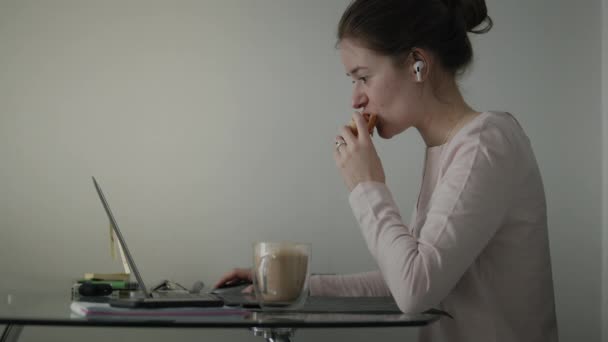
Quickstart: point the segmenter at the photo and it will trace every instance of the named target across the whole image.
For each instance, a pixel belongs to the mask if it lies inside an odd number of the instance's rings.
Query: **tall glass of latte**
[[[283,242],[259,242],[254,244],[253,263],[252,273],[255,295],[262,310],[296,310],[304,304],[308,295],[308,284],[310,272],[311,246],[305,243]]]

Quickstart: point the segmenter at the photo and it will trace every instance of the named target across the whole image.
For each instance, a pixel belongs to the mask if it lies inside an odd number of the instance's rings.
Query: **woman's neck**
[[[419,124],[415,125],[427,147],[432,147],[442,145],[451,139],[464,124],[479,114],[466,103],[463,98],[455,83],[447,89],[443,89],[439,96],[434,96],[426,101],[426,105]]]

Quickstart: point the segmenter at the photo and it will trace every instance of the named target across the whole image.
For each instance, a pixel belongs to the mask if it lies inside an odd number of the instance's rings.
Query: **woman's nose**
[[[355,88],[353,91],[352,106],[355,109],[364,108],[367,104],[367,97],[364,93],[359,91]]]

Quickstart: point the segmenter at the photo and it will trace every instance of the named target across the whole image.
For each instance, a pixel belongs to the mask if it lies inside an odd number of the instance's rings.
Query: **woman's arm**
[[[313,275],[310,279],[310,294],[313,296],[341,296],[345,297],[364,296],[390,296],[391,294],[384,280],[380,271],[343,275]]]
[[[486,127],[482,125],[457,142],[449,157],[452,161],[434,191],[420,236],[416,239],[402,221],[391,194],[385,184],[376,182],[360,183],[352,192],[349,199],[354,213],[358,221],[369,250],[376,261],[390,291],[403,312],[421,312],[436,305],[447,296],[499,228],[512,200],[515,180],[520,178],[521,171],[515,166],[521,161],[515,144],[497,127],[493,125]]]

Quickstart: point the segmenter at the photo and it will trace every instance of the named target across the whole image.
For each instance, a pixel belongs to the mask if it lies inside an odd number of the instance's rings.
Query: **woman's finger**
[[[358,133],[359,131],[358,138],[361,139],[365,140],[365,139],[369,140],[370,138],[368,127],[368,123],[366,119],[365,119],[361,113],[355,112],[353,115],[353,120],[354,120],[357,127]]]
[[[250,294],[254,292],[253,287],[253,285],[250,285],[248,286],[241,291],[242,293],[246,294]]]
[[[236,281],[245,280],[251,281],[251,273],[250,269],[236,268],[222,276],[214,286],[215,289],[224,285],[232,283]]]
[[[219,279],[214,286],[214,288],[218,288],[224,285],[235,278],[235,276],[234,272],[229,272],[231,273],[226,274]]]
[[[348,126],[342,126],[340,130],[340,135],[348,147],[348,145],[353,145],[356,141],[357,138],[354,135],[351,130]]]

